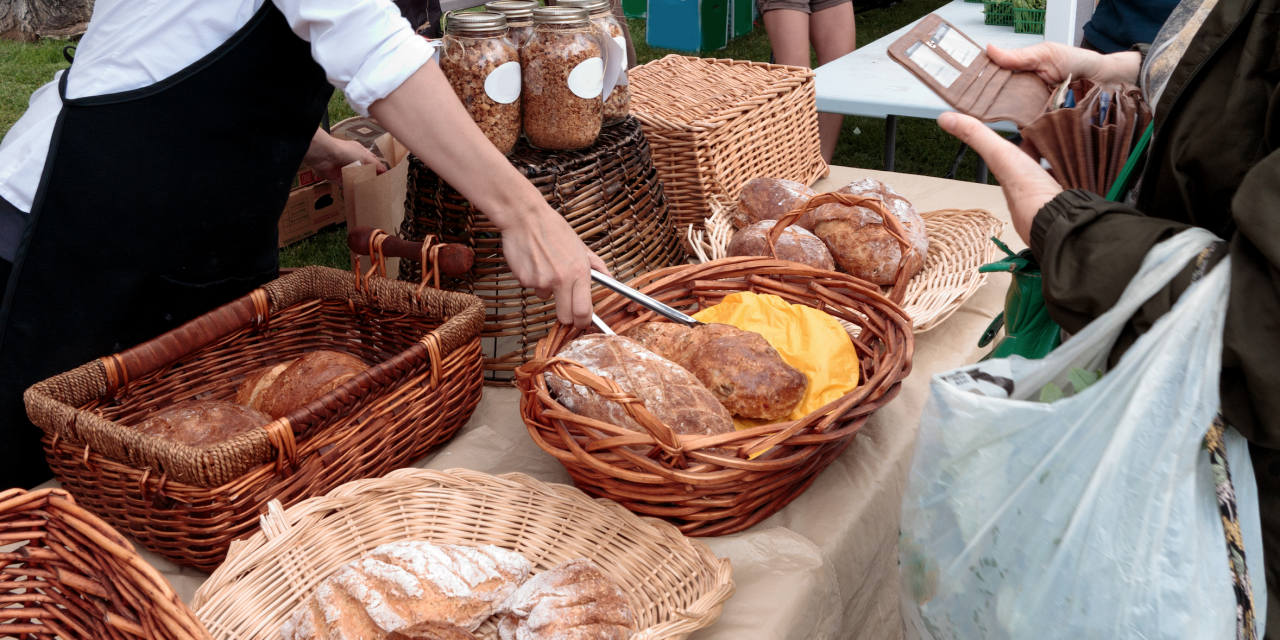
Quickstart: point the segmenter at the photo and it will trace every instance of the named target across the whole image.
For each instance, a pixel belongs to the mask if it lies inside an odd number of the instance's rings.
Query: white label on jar
[[[484,85],[487,96],[494,101],[501,104],[510,104],[519,98],[521,91],[521,71],[520,64],[514,60],[501,65],[495,69],[486,77]]]
[[[623,55],[618,58],[618,67],[624,71],[627,63],[626,52],[626,39],[622,36],[616,36],[612,38],[617,45],[619,50],[623,51]]]
[[[574,94],[581,98],[590,100],[599,97],[602,93],[604,81],[604,68],[603,59],[599,57],[593,57],[582,61],[570,73],[568,77],[568,86]]]

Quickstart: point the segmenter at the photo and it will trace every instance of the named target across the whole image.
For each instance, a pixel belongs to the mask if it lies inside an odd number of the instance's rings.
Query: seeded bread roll
[[[812,189],[798,182],[769,177],[759,177],[747,182],[740,193],[737,209],[731,218],[734,226],[741,229],[765,220],[777,220],[796,207],[801,205],[817,194]],[[813,231],[813,211],[804,214],[794,225]]]
[[[279,418],[317,399],[341,385],[369,367],[364,361],[344,352],[322,350],[308,353],[296,359],[260,369],[249,374],[238,389],[236,401],[264,412],[274,418]]]
[[[837,264],[849,274],[878,285],[890,285],[895,282],[902,256],[900,243],[885,229],[880,213],[870,207],[829,203],[816,208],[814,231],[826,244]],[[836,192],[871,197],[884,203],[903,225],[916,255],[904,265],[912,278],[920,271],[926,259],[929,242],[923,219],[908,202],[887,185],[874,179],[865,179],[851,183]]]
[[[255,409],[226,401],[208,400],[182,403],[168,408],[151,416],[137,427],[139,432],[158,436],[193,447],[205,447],[219,444],[254,429],[262,427],[272,421],[269,416]]]
[[[794,224],[784,229],[774,246],[778,260],[785,260],[824,270],[835,270],[834,261],[824,242],[812,233]],[[728,256],[770,256],[767,237],[776,224],[776,220],[763,220],[739,231],[732,237],[728,247]]]
[[[590,333],[575,340],[561,350],[558,356],[579,362],[594,374],[613,380],[624,390],[636,395],[653,415],[681,435],[714,435],[732,432],[734,428],[730,414],[692,374],[674,363],[656,355],[629,338]],[[548,372],[545,379],[560,404],[575,413],[639,432],[645,431],[626,411],[623,405],[607,400],[585,386],[578,386]]]
[[[637,631],[637,620],[626,593],[593,563],[585,558],[565,562],[531,578],[515,592],[505,608],[507,612],[498,625],[500,640],[627,640]]]

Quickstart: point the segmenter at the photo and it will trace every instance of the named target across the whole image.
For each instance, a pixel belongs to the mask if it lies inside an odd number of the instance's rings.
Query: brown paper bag
[[[382,229],[390,235],[397,236],[404,217],[404,206],[406,195],[408,163],[408,149],[389,133],[379,136],[374,143],[390,168],[387,172],[377,176],[376,166],[353,164],[342,168],[347,224],[349,229],[359,226],[370,226]],[[387,263],[387,276],[394,279],[399,273],[398,258],[388,258]],[[369,270],[371,263],[369,257],[361,257],[361,270]]]

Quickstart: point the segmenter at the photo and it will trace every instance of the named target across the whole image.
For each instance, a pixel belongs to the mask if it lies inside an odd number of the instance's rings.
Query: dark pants
[[[1251,581],[1265,579],[1268,593],[1266,629],[1265,639],[1280,639],[1280,451],[1261,447],[1250,444],[1250,453],[1257,484],[1262,533],[1265,578],[1258,576],[1250,576]]]

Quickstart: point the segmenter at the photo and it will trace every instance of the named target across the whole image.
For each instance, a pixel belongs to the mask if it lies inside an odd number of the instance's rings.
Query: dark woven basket
[[[634,117],[603,131],[596,145],[584,150],[555,153],[535,150],[522,140],[508,158],[542,193],[550,205],[566,217],[587,245],[607,263],[616,278],[624,282],[644,273],[683,262],[684,253],[651,158],[649,144]],[[532,291],[518,286],[502,254],[501,237],[492,222],[415,157],[410,158],[405,217],[400,234],[404,239],[421,240],[429,233],[446,242],[467,243],[476,250],[475,266],[465,279],[442,278],[442,288],[470,293],[484,300],[487,316],[481,335],[485,353],[486,382],[509,383],[514,369],[531,358],[536,344],[556,321],[555,303],[538,299]],[[420,265],[403,260],[400,264],[400,279],[420,281]],[[596,300],[608,293],[597,286]]]

